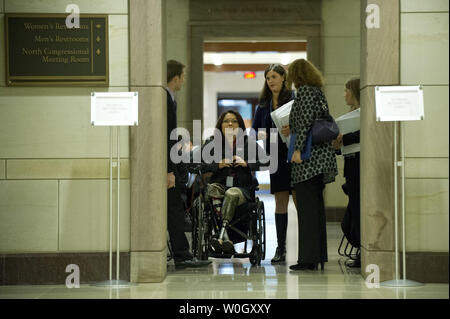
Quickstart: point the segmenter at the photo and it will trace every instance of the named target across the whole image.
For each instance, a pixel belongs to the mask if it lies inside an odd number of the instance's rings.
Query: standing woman
[[[344,155],[344,175],[346,182],[345,187],[349,200],[347,207],[346,215],[342,222],[342,228],[347,240],[351,243],[353,247],[360,248],[360,152],[353,153]],[[351,78],[345,85],[344,97],[347,105],[350,106],[350,112],[360,108],[360,78]],[[360,130],[348,133],[344,135],[339,134],[337,138],[333,143],[334,148],[338,150],[343,146],[347,146],[356,143],[360,143]],[[360,255],[358,255],[355,261],[347,265],[350,267],[360,268]]]
[[[291,63],[288,70],[288,84],[294,84],[297,92],[290,115],[289,122],[291,132],[296,134],[295,150],[292,159],[292,165],[291,182],[295,189],[297,201],[301,203],[297,210],[298,216],[298,259],[297,264],[290,266],[290,270],[317,270],[319,262],[324,269],[324,262],[328,261],[327,252],[326,222],[323,192],[326,184],[335,180],[335,176],[338,174],[334,149],[332,147],[331,142],[312,145],[310,159],[303,161],[301,157],[301,150],[305,147],[307,135],[315,120],[329,114],[328,104],[322,90],[324,80],[319,70],[311,63],[303,59],[298,59]]]
[[[287,163],[287,157],[288,149],[286,145],[278,134],[278,153],[270,156],[278,156],[278,168],[276,172],[270,175],[270,185],[271,193],[275,195],[275,220],[277,235],[277,246],[276,251],[271,263],[284,262],[286,257],[286,241],[288,217],[287,213],[290,193],[292,193],[295,205],[297,206],[294,193],[290,183],[291,169],[291,164]],[[259,135],[258,138],[264,139],[266,152],[270,155],[269,139],[270,133],[270,129],[276,127],[271,117],[270,113],[294,98],[294,94],[286,85],[286,71],[282,65],[278,64],[270,64],[264,72],[265,82],[260,95],[259,104],[256,110],[252,127],[256,132],[260,128],[265,129],[266,134]],[[284,126],[281,132],[284,136],[289,136],[290,133],[289,126]]]

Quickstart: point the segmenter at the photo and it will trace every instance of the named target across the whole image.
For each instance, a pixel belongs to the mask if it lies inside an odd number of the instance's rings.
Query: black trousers
[[[192,256],[189,251],[189,245],[188,241],[184,232],[184,209],[182,199],[178,187],[174,187],[168,190],[167,197],[167,223],[169,235],[173,253],[173,257],[175,261],[180,261],[192,258]]]
[[[295,184],[296,198],[298,204],[297,216],[298,214],[298,263],[316,263],[328,261],[327,254],[327,245],[326,222],[323,192],[325,186],[323,182],[323,176],[319,175],[305,181]]]
[[[355,247],[360,248],[360,156],[358,151],[354,156],[345,158],[345,172],[344,174],[346,181],[347,190],[349,198],[345,218],[345,222],[343,222],[343,231],[348,241]]]

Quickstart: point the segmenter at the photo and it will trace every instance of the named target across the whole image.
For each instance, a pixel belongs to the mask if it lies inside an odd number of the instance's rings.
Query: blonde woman
[[[289,120],[290,131],[296,134],[295,150],[292,159],[291,182],[295,190],[297,203],[302,203],[297,207],[298,221],[298,263],[289,267],[292,271],[307,270],[317,270],[319,262],[324,269],[324,262],[328,261],[327,252],[325,208],[323,194],[325,184],[333,182],[338,174],[335,155],[331,142],[312,145],[310,158],[302,161],[301,152],[306,143],[307,134],[316,119],[323,117],[329,113],[328,104],[322,90],[324,80],[319,70],[310,61],[299,59],[291,63],[288,70],[288,85],[294,85],[297,90]]]

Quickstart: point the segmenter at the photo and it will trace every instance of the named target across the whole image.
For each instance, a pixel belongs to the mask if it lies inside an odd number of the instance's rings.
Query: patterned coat
[[[295,149],[302,150],[306,142],[307,134],[316,119],[328,114],[328,104],[322,90],[319,88],[307,85],[302,85],[298,90],[290,113],[289,122],[291,132],[297,134]],[[335,177],[338,173],[335,154],[330,142],[320,144],[312,145],[311,156],[309,160],[304,161],[300,164],[292,163],[291,182],[292,186],[296,184],[310,179],[322,173],[325,184],[335,181]]]

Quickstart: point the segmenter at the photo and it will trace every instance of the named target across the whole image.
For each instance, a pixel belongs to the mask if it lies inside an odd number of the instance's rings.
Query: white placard
[[[95,126],[133,126],[138,125],[138,92],[93,92],[91,95],[91,124]]]
[[[378,86],[375,87],[376,119],[378,121],[407,121],[424,120],[424,112],[423,91],[422,86],[390,86],[382,87]]]

